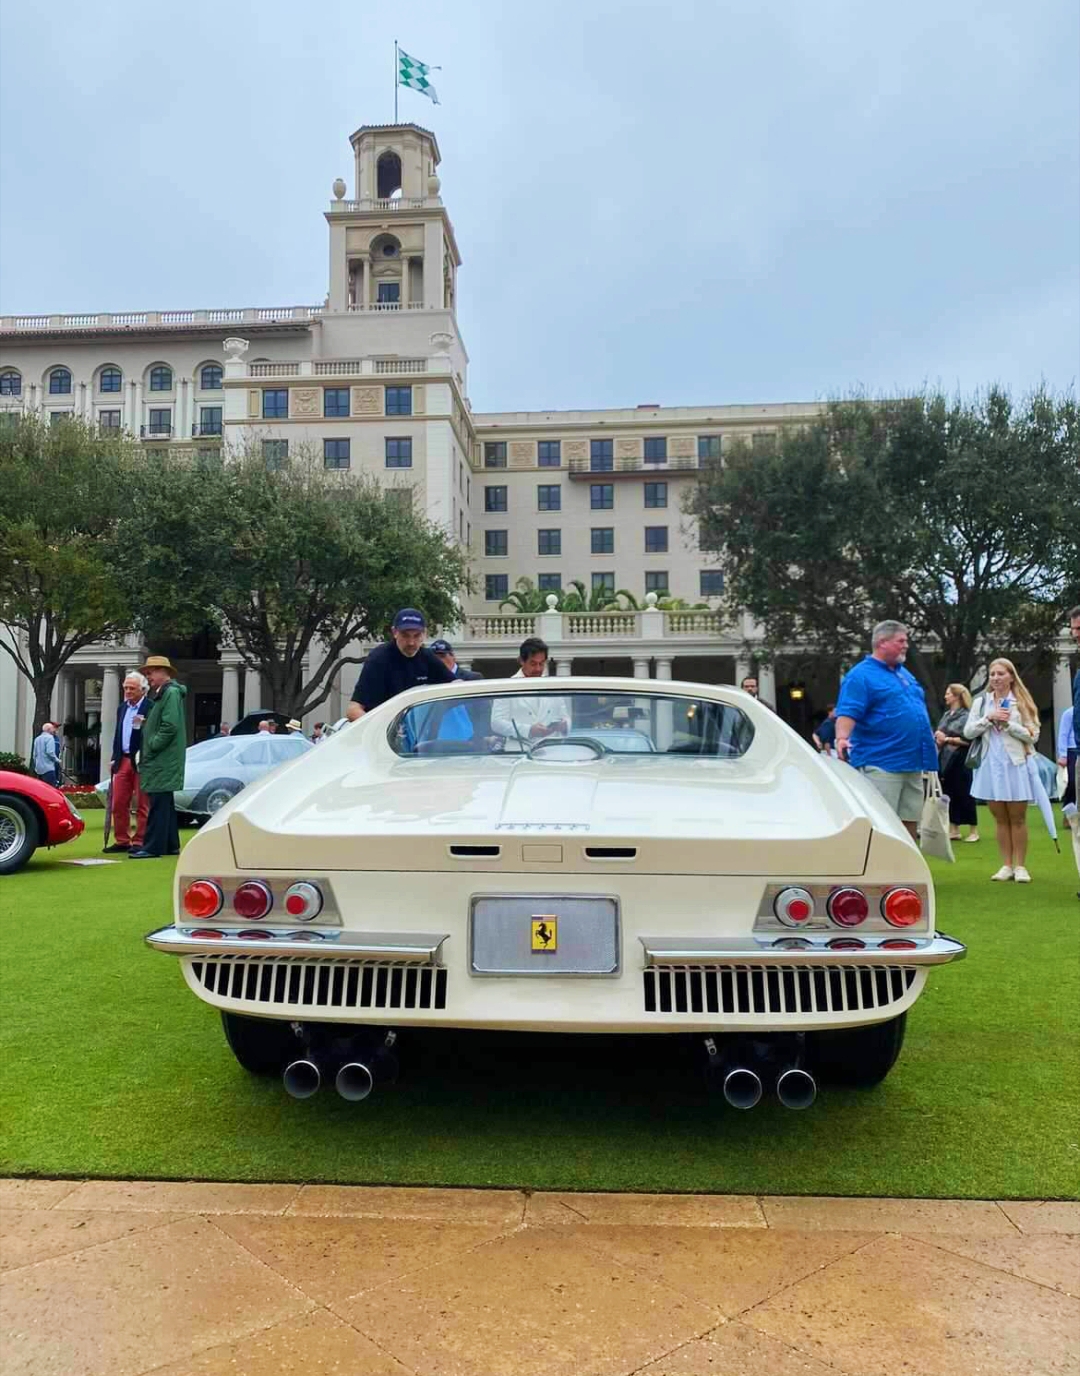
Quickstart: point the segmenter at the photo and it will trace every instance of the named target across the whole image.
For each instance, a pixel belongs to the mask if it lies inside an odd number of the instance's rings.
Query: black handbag
[[[973,739],[967,750],[964,762],[965,767],[971,770],[977,769],[985,756],[988,746],[988,731]],[[980,700],[980,715],[985,707],[985,693]]]

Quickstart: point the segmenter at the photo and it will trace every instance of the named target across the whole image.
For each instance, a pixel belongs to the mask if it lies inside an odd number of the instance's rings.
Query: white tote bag
[[[920,821],[919,843],[923,853],[954,863],[955,859],[950,838],[949,799],[943,793],[939,776],[935,773],[928,773],[925,777],[926,793]]]

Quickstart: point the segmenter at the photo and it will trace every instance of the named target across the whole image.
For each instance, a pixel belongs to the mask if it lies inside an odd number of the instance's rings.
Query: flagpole
[[[398,102],[399,70],[398,41],[395,40],[394,48],[395,48],[394,59],[395,73],[394,120],[395,126],[398,122]]]

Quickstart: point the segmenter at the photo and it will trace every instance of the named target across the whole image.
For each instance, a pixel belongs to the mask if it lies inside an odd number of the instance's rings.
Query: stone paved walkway
[[[0,1180],[0,1373],[12,1376],[409,1376],[920,1376],[1049,1376],[1080,1372],[1080,1204],[754,1197],[594,1195],[282,1185]]]

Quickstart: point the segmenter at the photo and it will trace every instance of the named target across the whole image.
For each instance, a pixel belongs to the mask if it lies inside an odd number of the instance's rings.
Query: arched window
[[[202,366],[200,373],[200,390],[211,391],[221,390],[223,385],[223,370],[221,366],[214,364]]]
[[[388,199],[401,190],[402,182],[402,168],[400,156],[391,151],[387,151],[380,156],[377,163],[377,198],[382,199]]]
[[[122,374],[120,368],[113,366],[109,366],[102,369],[99,375],[99,390],[103,392],[118,393],[122,391]]]
[[[150,370],[149,387],[151,391],[171,391],[173,387],[173,374],[170,367],[159,365]]]
[[[72,374],[67,368],[59,367],[52,370],[49,375],[48,391],[50,395],[70,394],[72,390]]]
[[[6,370],[0,374],[0,396],[20,396],[22,392],[22,378],[17,370]]]

